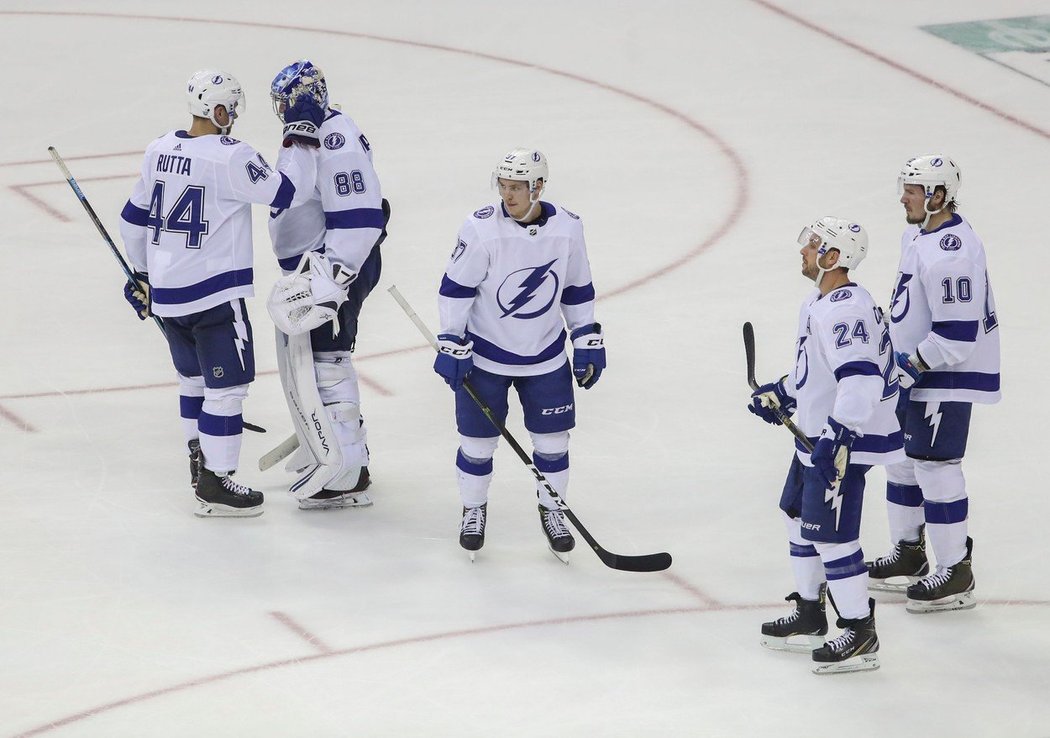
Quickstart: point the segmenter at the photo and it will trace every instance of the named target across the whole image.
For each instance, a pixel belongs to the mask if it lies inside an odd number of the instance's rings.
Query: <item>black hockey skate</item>
[[[977,605],[973,593],[975,581],[972,571],[972,539],[968,537],[966,541],[966,555],[961,561],[949,567],[936,569],[935,573],[924,578],[907,589],[908,600],[906,606],[908,612],[917,614],[944,611],[972,609]]]
[[[538,505],[541,523],[551,551],[557,558],[565,564],[569,563],[568,553],[575,548],[575,540],[565,522],[564,513],[559,509],[549,510],[542,505]]]
[[[459,539],[461,547],[470,552],[471,561],[474,561],[475,552],[481,549],[484,544],[487,513],[487,503],[480,506],[470,508],[464,507]]]
[[[196,495],[199,505],[194,514],[201,517],[254,517],[262,514],[263,494],[237,483],[229,475],[220,477],[202,465],[199,472]]]
[[[299,501],[299,509],[303,510],[318,509],[335,509],[351,507],[364,507],[372,505],[372,500],[366,491],[371,485],[370,475],[367,466],[361,468],[357,481],[353,488],[348,490],[338,490],[324,489],[308,498]]]
[[[833,674],[878,669],[880,665],[878,656],[879,642],[875,627],[874,611],[875,601],[869,598],[869,615],[863,618],[853,619],[837,618],[836,626],[845,630],[841,635],[813,651],[812,658],[815,664],[813,670],[814,674]]]
[[[898,542],[890,553],[866,563],[869,577],[869,589],[873,591],[904,592],[910,585],[914,584],[929,573],[929,565],[926,553],[925,543],[924,526],[920,527],[918,541],[909,542],[903,540]]]
[[[828,631],[826,612],[826,583],[822,583],[818,591],[818,598],[814,600],[803,599],[796,591],[785,597],[786,602],[796,602],[794,611],[789,615],[762,624],[761,629],[762,636],[760,644],[768,649],[801,653],[809,653],[821,646]]]
[[[188,441],[191,482],[191,486],[196,489],[198,481],[199,472],[202,462],[202,454],[199,439],[192,439]]]

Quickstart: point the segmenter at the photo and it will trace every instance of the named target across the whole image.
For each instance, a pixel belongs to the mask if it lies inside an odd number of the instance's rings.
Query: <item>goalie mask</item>
[[[271,97],[275,114],[283,122],[283,108],[293,103],[295,98],[304,93],[310,94],[322,110],[328,110],[329,100],[327,87],[323,72],[310,61],[304,59],[292,63],[285,67],[276,75],[271,84]]]
[[[246,106],[245,99],[241,85],[233,76],[217,70],[200,70],[191,77],[187,84],[187,95],[188,109],[191,115],[211,121],[224,135],[229,133],[234,121],[238,116],[238,111]],[[229,123],[225,126],[220,125],[215,116],[215,108],[222,105],[229,115]]]

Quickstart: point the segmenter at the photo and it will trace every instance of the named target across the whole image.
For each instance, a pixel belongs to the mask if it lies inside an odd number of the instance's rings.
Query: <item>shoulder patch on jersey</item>
[[[836,302],[841,301],[847,299],[852,296],[852,292],[847,288],[842,288],[832,293],[829,299],[832,302]]]
[[[488,218],[493,215],[494,211],[494,206],[489,205],[475,211],[473,214],[474,217],[480,219],[484,219]]]
[[[956,251],[960,249],[962,244],[961,239],[955,235],[950,233],[944,235],[940,240],[939,245],[942,250],[949,251]]]
[[[241,142],[240,141],[228,136],[224,135],[219,138],[221,144],[226,145],[235,145]]]
[[[452,253],[450,258],[452,262],[456,262],[462,255],[467,247],[467,244],[463,240],[459,240],[457,244]]]
[[[580,218],[581,217],[571,211],[563,207],[561,209],[565,214],[574,219],[579,220]]]
[[[333,132],[324,139],[324,145],[326,149],[333,150],[341,148],[345,143],[345,137],[341,134],[337,132]]]

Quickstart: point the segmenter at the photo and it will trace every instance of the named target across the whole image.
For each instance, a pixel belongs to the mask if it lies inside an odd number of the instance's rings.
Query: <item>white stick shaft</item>
[[[397,289],[396,285],[393,285],[387,290],[397,302],[406,314],[434,349],[436,352],[438,349],[438,344],[435,336],[428,328]]]

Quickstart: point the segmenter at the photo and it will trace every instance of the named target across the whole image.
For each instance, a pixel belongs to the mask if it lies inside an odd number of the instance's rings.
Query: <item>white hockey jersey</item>
[[[594,291],[580,217],[552,204],[541,201],[541,217],[534,223],[522,225],[509,216],[501,203],[480,208],[462,225],[439,291],[440,332],[469,337],[473,341],[474,363],[479,369],[507,376],[533,376],[553,371],[566,363],[566,324],[570,331],[594,323]]]
[[[995,302],[987,271],[986,256],[982,242],[961,215],[953,214],[950,220],[934,231],[924,232],[917,225],[909,226],[902,235],[900,266],[890,308],[890,332],[895,349],[910,354],[917,351],[930,368],[911,389],[910,399],[926,401],[953,401],[992,404],[1000,400],[1000,343]]]
[[[380,183],[372,162],[373,153],[368,141],[351,118],[335,110],[330,110],[319,132],[323,144],[317,150],[296,146],[281,149],[278,156],[278,168],[291,161],[311,157],[316,161],[317,176],[310,199],[291,209],[273,208],[270,213],[269,228],[275,254],[283,270],[288,273],[298,264],[300,256],[307,251],[322,250],[330,260],[344,265],[357,274],[378,238],[385,224]]]
[[[895,371],[889,333],[883,321],[882,311],[863,287],[850,283],[822,296],[817,289],[804,301],[800,310],[795,366],[784,382],[785,388],[797,401],[796,425],[812,442],[816,442],[829,416],[858,434],[851,451],[851,463],[868,465],[896,463],[904,460],[903,435],[895,413],[898,394],[897,381],[889,379]],[[811,465],[808,452],[796,441],[798,457],[807,466]]]
[[[254,147],[230,137],[217,135],[192,136],[179,129],[158,138],[147,147],[139,179],[121,215],[121,232],[130,263],[137,271],[148,272],[151,287],[152,311],[159,316],[181,316],[199,312],[234,299],[253,295],[253,254],[251,202],[284,208],[304,199],[315,174],[311,161],[274,172]]]

